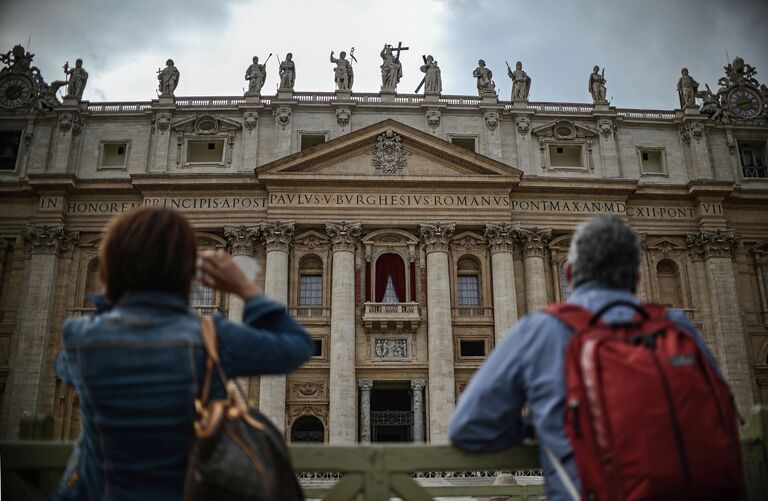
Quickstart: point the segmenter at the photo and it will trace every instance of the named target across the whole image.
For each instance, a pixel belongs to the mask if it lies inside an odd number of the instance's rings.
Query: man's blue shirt
[[[568,327],[552,315],[542,312],[535,312],[524,317],[510,330],[476,373],[460,398],[449,427],[449,437],[454,446],[468,451],[487,452],[500,451],[520,443],[523,437],[522,407],[527,402],[538,439],[542,445],[549,447],[564,466],[577,488],[580,486],[573,453],[565,431],[564,418],[566,391],[564,368],[564,354],[572,333]],[[608,288],[594,282],[588,282],[576,287],[569,301],[595,312],[612,301],[623,300],[638,304],[639,300],[630,291]],[[541,447],[540,461],[544,473],[548,500],[571,500]],[[703,352],[716,368],[715,362],[698,331],[681,310],[669,310],[668,317],[691,334]],[[630,321],[636,312],[628,307],[616,307],[607,312],[601,319],[608,324]]]

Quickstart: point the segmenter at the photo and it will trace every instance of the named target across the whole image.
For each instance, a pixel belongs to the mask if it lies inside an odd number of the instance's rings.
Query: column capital
[[[295,222],[284,222],[276,221],[274,222],[263,222],[260,226],[260,232],[262,241],[267,251],[280,251],[287,252],[290,246],[294,234],[295,226]]]
[[[31,224],[26,227],[23,238],[28,254],[58,254],[65,255],[70,254],[79,241],[80,235],[80,231],[72,231],[65,229],[64,225],[58,224],[49,225],[37,224]]]
[[[373,381],[371,380],[358,380],[358,386],[361,390],[366,391],[370,391],[373,387]]]
[[[498,252],[512,252],[516,241],[520,239],[519,231],[520,227],[520,223],[500,222],[491,222],[486,223],[484,236],[486,237],[491,254]]]
[[[524,257],[543,257],[546,246],[551,238],[552,233],[552,229],[541,229],[535,227],[531,228],[521,229],[519,231],[523,246],[523,251]]]
[[[449,243],[455,232],[455,223],[444,223],[437,222],[433,223],[420,223],[420,231],[421,239],[425,247],[426,253],[437,252],[447,252]]]
[[[244,255],[253,256],[254,244],[258,237],[260,232],[260,226],[251,226],[242,225],[238,226],[224,226],[224,236],[227,242],[231,254],[236,255]]]
[[[349,251],[354,252],[361,235],[362,229],[361,223],[357,222],[351,222],[342,220],[334,222],[326,222],[325,227],[331,243],[333,252],[340,251]]]
[[[699,233],[692,233],[687,235],[686,246],[692,258],[705,260],[711,257],[719,257],[732,258],[736,244],[736,234],[730,230],[722,230],[718,229],[714,231],[707,231],[701,229]]]
[[[410,382],[411,389],[415,391],[420,391],[424,389],[426,385],[426,380],[424,379],[412,379]]]

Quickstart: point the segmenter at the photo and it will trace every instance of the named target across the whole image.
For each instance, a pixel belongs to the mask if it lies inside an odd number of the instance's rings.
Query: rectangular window
[[[765,142],[747,141],[738,141],[738,148],[744,178],[768,178],[768,167],[766,163],[766,149]]]
[[[20,148],[22,132],[20,131],[4,131],[0,133],[0,171],[11,171],[15,170]]]
[[[451,137],[450,142],[455,145],[466,149],[475,152],[476,150],[476,145],[475,138],[467,137]]]
[[[313,339],[314,345],[313,357],[322,357],[323,355],[323,341],[320,339]]]
[[[113,143],[102,143],[101,161],[100,164],[101,167],[125,167],[126,163],[128,144],[126,143]]]
[[[457,278],[457,306],[480,306],[479,295],[479,281],[477,275],[459,275]]]
[[[582,149],[581,145],[549,145],[550,166],[553,167],[579,168],[583,167],[582,154]]]
[[[322,306],[322,275],[300,275],[299,292],[299,306]]]
[[[460,354],[461,357],[481,357],[485,356],[485,342],[482,340],[459,340]]]
[[[192,283],[190,294],[190,306],[210,306],[214,305],[214,297],[213,290],[200,282],[196,280]]]
[[[663,156],[663,150],[657,149],[640,149],[641,165],[641,174],[664,174],[665,172]]]
[[[307,149],[318,145],[326,142],[326,134],[301,134],[301,144],[300,148],[302,152]]]
[[[190,140],[187,144],[187,163],[223,163],[224,145],[224,140],[209,139],[211,140]]]

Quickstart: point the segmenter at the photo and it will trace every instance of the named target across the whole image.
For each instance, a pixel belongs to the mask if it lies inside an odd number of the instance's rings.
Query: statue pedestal
[[[336,101],[351,101],[352,90],[337,90],[335,91],[336,97]]]
[[[244,96],[246,104],[260,104],[261,102],[261,98],[260,94],[256,94],[258,95],[248,95]]]
[[[168,96],[162,95],[158,97],[158,103],[161,105],[174,105],[175,103],[175,97],[172,95]]]
[[[293,89],[285,89],[279,88],[277,94],[277,98],[280,100],[292,100],[293,98]]]
[[[380,93],[381,98],[383,102],[394,102],[396,94],[396,88],[382,87]]]
[[[495,94],[483,94],[481,97],[481,103],[484,104],[497,104],[498,102],[498,96]]]
[[[528,100],[517,100],[512,102],[512,108],[516,110],[527,110],[528,108]]]
[[[439,102],[440,97],[440,93],[425,93],[424,97],[426,102]]]
[[[683,114],[686,116],[698,116],[700,115],[700,111],[697,105],[687,105],[683,110]]]
[[[601,101],[603,102],[598,102],[594,103],[594,111],[597,112],[609,112],[610,110],[609,103],[606,101]]]
[[[62,100],[62,106],[69,107],[80,107],[80,102],[77,98],[69,97],[64,97]]]

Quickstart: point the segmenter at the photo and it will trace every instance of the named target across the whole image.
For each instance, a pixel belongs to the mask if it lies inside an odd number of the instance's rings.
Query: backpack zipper
[[[663,391],[667,404],[672,424],[676,446],[681,467],[687,486],[691,486],[692,481],[690,469],[687,459],[682,435],[677,415],[675,409],[669,384],[656,354],[653,350],[649,350],[662,382]]]

